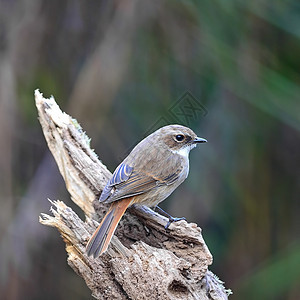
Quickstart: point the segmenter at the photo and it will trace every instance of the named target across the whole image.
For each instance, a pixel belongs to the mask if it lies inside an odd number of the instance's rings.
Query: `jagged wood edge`
[[[172,224],[169,231],[165,231],[163,227],[167,219],[147,208],[134,208],[130,209],[131,214],[126,214],[119,227],[122,244],[116,236],[107,254],[96,260],[91,259],[86,256],[84,251],[87,240],[97,224],[92,218],[97,218],[97,212],[101,215],[107,210],[96,200],[111,174],[90,147],[90,141],[76,120],[60,110],[53,97],[47,99],[36,89],[35,95],[39,118],[47,143],[58,165],[72,199],[84,212],[87,218],[87,222],[82,222],[74,212],[61,201],[53,202],[52,213],[54,217],[42,214],[39,221],[43,224],[56,227],[60,232],[66,244],[66,249],[68,253],[68,263],[78,274],[84,278],[96,299],[107,299],[111,297],[136,299],[137,287],[128,285],[130,279],[133,275],[143,279],[143,275],[149,279],[149,273],[141,271],[135,275],[132,260],[137,255],[142,260],[149,255],[157,254],[158,250],[146,244],[159,247],[161,257],[152,264],[161,269],[161,261],[168,261],[167,257],[173,256],[173,266],[179,267],[164,271],[168,276],[169,284],[161,285],[162,299],[177,299],[178,294],[181,299],[208,299],[206,295],[215,296],[211,299],[227,299],[225,290],[220,282],[212,280],[213,276],[206,270],[212,262],[212,257],[202,237],[200,228],[194,224],[183,221]],[[153,282],[147,287],[146,280],[140,292],[153,290]],[[122,272],[122,268],[126,270],[131,270],[131,274]],[[159,278],[157,270],[153,274],[154,278]],[[150,292],[151,297],[155,297],[155,292]],[[112,269],[117,272],[112,277]],[[140,241],[132,246],[134,240]],[[207,275],[203,285],[203,276]],[[153,235],[157,238],[153,243]],[[139,265],[135,261],[135,266]],[[178,274],[176,270],[181,270]],[[146,236],[150,235],[152,239]]]

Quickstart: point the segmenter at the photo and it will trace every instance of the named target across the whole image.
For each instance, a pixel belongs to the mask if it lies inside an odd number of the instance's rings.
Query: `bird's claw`
[[[184,217],[169,217],[169,221],[168,222],[165,226],[165,229],[168,230],[168,229],[171,224],[171,223],[183,220],[187,221],[186,220],[186,218]]]

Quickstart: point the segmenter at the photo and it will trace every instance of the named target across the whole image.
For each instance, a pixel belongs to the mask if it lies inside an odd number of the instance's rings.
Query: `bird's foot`
[[[186,218],[184,217],[173,217],[158,206],[156,206],[155,209],[158,210],[166,216],[169,220],[167,224],[165,225],[165,229],[167,230],[171,224],[171,223],[176,222],[181,220],[185,220],[186,222]]]
[[[168,223],[165,225],[165,229],[167,230],[171,224],[171,223],[183,220],[187,221],[186,220],[186,218],[184,217],[171,217],[170,215]]]

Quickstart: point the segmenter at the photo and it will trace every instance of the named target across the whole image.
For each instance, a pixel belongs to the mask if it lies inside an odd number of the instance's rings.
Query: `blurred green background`
[[[67,266],[64,245],[56,230],[38,224],[38,217],[41,212],[48,212],[50,205],[46,198],[63,200],[75,210],[75,205],[70,201],[60,174],[46,145],[37,117],[33,94],[37,87],[47,97],[54,95],[61,108],[77,119],[92,139],[92,146],[112,172],[129,150],[147,133],[163,123],[179,123],[189,126],[200,136],[210,141],[191,152],[190,159],[190,176],[162,206],[174,216],[184,216],[191,222],[196,222],[203,230],[203,236],[215,259],[211,268],[234,293],[229,299],[300,299],[300,98],[300,4],[297,0],[213,1],[42,1],[0,0],[0,240],[0,299],[91,299],[90,292],[81,279]]]

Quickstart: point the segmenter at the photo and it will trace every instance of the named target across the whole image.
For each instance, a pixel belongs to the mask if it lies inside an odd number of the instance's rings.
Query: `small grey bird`
[[[103,190],[101,195],[99,201],[105,203],[111,203],[111,206],[98,227],[88,242],[86,249],[87,255],[97,257],[107,250],[109,244],[117,226],[121,218],[129,206],[134,204],[143,205],[150,207],[154,207],[169,196],[188,176],[189,168],[189,153],[197,144],[206,142],[206,140],[198,137],[192,130],[184,126],[178,125],[169,125],[159,129],[145,138],[137,145],[117,168]]]

